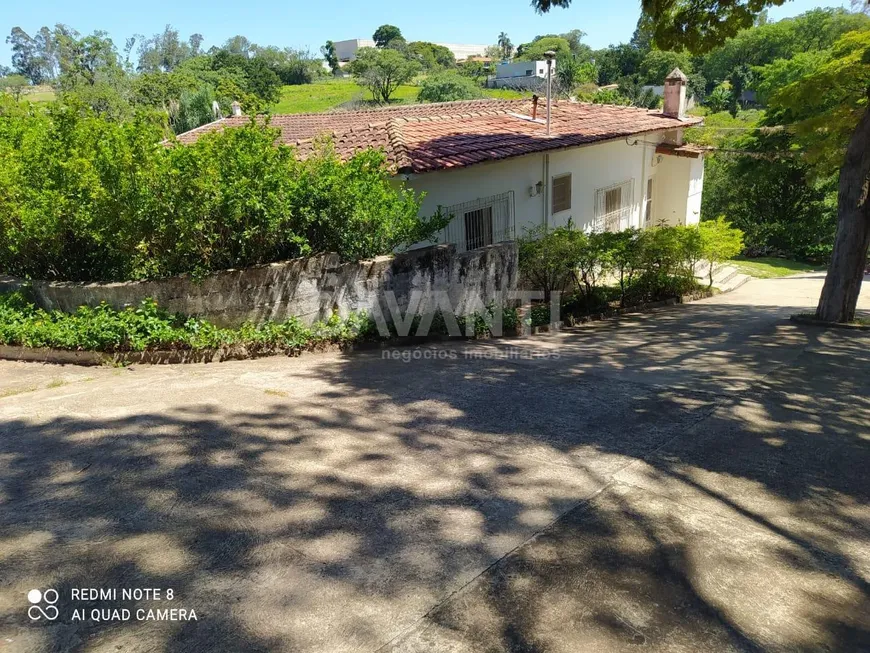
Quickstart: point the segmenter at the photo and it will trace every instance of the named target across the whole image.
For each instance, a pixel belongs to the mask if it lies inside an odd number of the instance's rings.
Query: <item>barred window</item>
[[[633,179],[624,182],[596,190],[595,197],[595,218],[594,230],[599,231],[618,231],[629,227],[630,223],[633,193]]]
[[[493,206],[488,206],[464,213],[465,239],[467,249],[475,249],[487,246],[493,244]]]
[[[485,197],[447,207],[441,207],[444,213],[452,218],[448,226],[443,230],[439,239],[443,242],[456,244],[459,252],[487,246],[514,238],[514,194],[512,190],[502,194]]]

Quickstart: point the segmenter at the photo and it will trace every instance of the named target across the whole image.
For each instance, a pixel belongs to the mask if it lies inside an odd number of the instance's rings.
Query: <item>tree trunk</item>
[[[840,171],[838,201],[838,223],[831,261],[816,312],[817,319],[833,322],[848,322],[853,320],[864,274],[870,237],[870,141],[870,106],[865,111],[849,142],[844,163]]]

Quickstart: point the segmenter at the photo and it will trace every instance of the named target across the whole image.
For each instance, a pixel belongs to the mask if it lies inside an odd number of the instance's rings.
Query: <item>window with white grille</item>
[[[629,227],[630,215],[633,192],[633,180],[629,180],[622,183],[596,190],[595,201],[595,231],[619,231]]]
[[[644,202],[644,221],[646,225],[650,225],[652,218],[652,212],[653,190],[654,189],[653,178],[648,178],[647,183],[646,194]]]
[[[510,191],[502,194],[477,199],[448,207],[442,207],[443,212],[453,218],[441,234],[439,241],[456,244],[459,252],[482,247],[514,238],[514,192]]]
[[[552,214],[571,209],[571,187],[572,175],[570,173],[557,176],[552,178]]]

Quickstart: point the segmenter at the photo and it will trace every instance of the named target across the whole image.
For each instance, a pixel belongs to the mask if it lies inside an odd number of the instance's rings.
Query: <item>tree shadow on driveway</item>
[[[870,519],[866,471],[870,459],[870,340],[863,334],[825,332],[783,322],[780,309],[700,304],[547,337],[427,348],[446,353],[404,362],[376,353],[181,369],[178,373],[143,369],[105,385],[88,414],[62,414],[63,403],[28,412],[25,397],[10,398],[0,414],[0,632],[13,650],[324,651],[366,650],[545,651],[624,650],[640,645],[652,650],[862,650],[869,642]],[[170,604],[97,602],[75,605],[68,598],[73,587],[172,587],[178,597]],[[71,620],[70,610],[127,606],[196,609],[198,622]],[[27,621],[25,594],[33,586],[60,590],[62,618],[50,625]]]

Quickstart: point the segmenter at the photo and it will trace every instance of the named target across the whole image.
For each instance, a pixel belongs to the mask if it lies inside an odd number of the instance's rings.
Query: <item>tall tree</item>
[[[568,42],[572,53],[576,59],[587,60],[590,58],[591,48],[587,45],[581,42],[586,35],[586,33],[579,29],[574,29],[559,35],[562,38]]]
[[[45,79],[43,64],[35,40],[20,27],[14,27],[6,40],[12,50],[12,66],[17,73],[27,78],[34,84],[41,84]]]
[[[501,50],[503,60],[510,60],[513,52],[513,45],[509,37],[506,32],[500,32],[497,43]]]
[[[180,39],[178,30],[173,29],[170,25],[166,25],[163,32],[141,42],[139,50],[139,70],[145,72],[154,72],[158,71],[169,72],[175,69],[184,61],[193,55],[193,49],[190,43]],[[197,48],[202,39],[201,35],[193,35],[199,38]]]
[[[253,45],[244,35],[236,35],[227,40],[221,48],[232,54],[248,56],[253,46]]]
[[[387,24],[384,24],[376,29],[373,35],[373,39],[377,47],[383,48],[387,46],[391,41],[404,38],[399,28],[395,26]]]
[[[870,245],[870,102],[870,76],[861,75],[870,69],[870,43],[841,58],[827,70],[828,75],[817,77],[837,86],[847,86],[852,92],[853,102],[849,110],[840,109],[837,114],[846,130],[851,132],[840,165],[838,201],[838,224],[831,261],[816,312],[818,319],[833,322],[847,322],[854,319]],[[782,4],[782,0],[724,0],[711,6],[708,0],[642,0],[642,10],[652,21],[654,42],[663,49],[685,48],[696,53],[706,52],[742,30],[751,27],[760,13],[769,6]],[[572,0],[532,0],[532,6],[540,13],[546,13],[553,7],[569,7]],[[830,86],[817,89],[817,94],[828,100]],[[842,76],[843,68],[858,69],[849,76]]]
[[[191,56],[198,56],[201,52],[201,47],[204,40],[203,34],[195,33],[189,37],[188,42],[190,48],[190,52]]]
[[[357,51],[355,60],[349,64],[350,71],[357,79],[360,84],[368,88],[376,101],[388,103],[392,95],[400,85],[409,81],[420,69],[419,63],[404,56],[398,51],[391,49],[362,48]]]
[[[327,40],[325,44],[320,49],[322,55],[330,69],[333,75],[337,75],[340,70],[339,62],[333,40]]]

